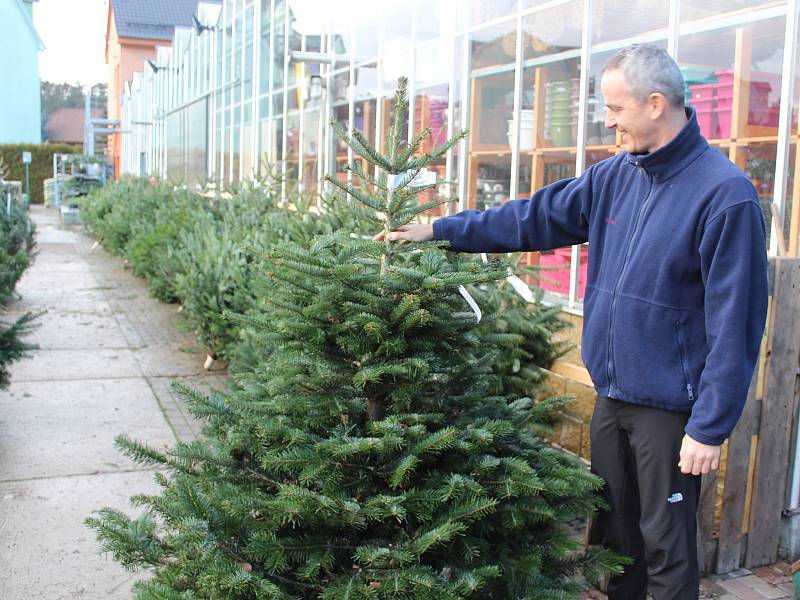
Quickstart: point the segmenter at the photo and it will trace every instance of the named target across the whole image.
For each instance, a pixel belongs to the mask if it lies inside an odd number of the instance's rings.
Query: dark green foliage
[[[239,328],[223,317],[224,311],[247,312],[254,303],[251,279],[253,275],[252,259],[246,248],[248,244],[266,246],[277,229],[275,224],[277,209],[276,186],[242,186],[228,199],[216,199],[212,208],[196,218],[191,228],[185,228],[180,234],[179,244],[175,254],[176,265],[175,290],[184,308],[183,316],[189,327],[197,332],[198,338],[212,356],[228,359],[234,345],[238,342]]]
[[[35,242],[34,234],[35,230],[33,223],[29,220],[27,211],[13,200],[9,205],[0,206],[0,308],[9,302],[13,297],[17,282],[31,263]],[[22,336],[29,331],[33,315],[27,313],[11,324],[0,320],[0,389],[7,387],[9,380],[8,366],[17,360],[34,347],[22,341]],[[0,192],[4,188],[0,183]]]
[[[171,476],[157,475],[160,494],[132,498],[146,512],[135,520],[108,508],[86,522],[97,530],[102,547],[128,568],[151,568],[153,578],[136,586],[135,598],[244,600],[268,598],[294,600],[414,599],[419,600],[576,598],[578,573],[600,576],[620,568],[617,558],[604,552],[582,553],[565,524],[598,509],[600,481],[575,460],[547,446],[534,432],[546,427],[553,409],[565,401],[556,397],[537,404],[498,382],[498,354],[509,346],[487,335],[488,322],[501,323],[494,315],[479,325],[458,287],[490,286],[506,277],[507,265],[496,261],[485,263],[445,252],[439,243],[403,244],[366,239],[351,231],[335,231],[303,242],[285,241],[263,251],[263,287],[256,310],[230,318],[250,331],[264,358],[237,375],[237,388],[207,397],[177,385],[195,415],[207,420],[207,438],[160,451],[124,437],[117,440],[119,448],[135,461],[164,468]],[[463,131],[431,154],[416,156],[419,139],[404,151],[399,142],[405,107],[405,80],[401,80],[385,156],[356,133],[340,135],[375,167],[373,187],[343,187],[362,207],[358,216],[389,229],[422,213],[407,177],[390,187],[388,175],[418,168],[463,137]],[[514,336],[527,330],[509,320],[506,327]]]
[[[35,243],[34,239],[35,227],[28,217],[27,212],[16,202],[11,202],[9,207],[5,206],[5,202],[0,204],[0,304],[4,304],[10,300],[19,279],[30,264]]]
[[[62,187],[64,202],[67,206],[79,205],[80,201],[79,198],[99,189],[102,185],[101,181],[97,178],[79,174],[73,176],[65,181]]]
[[[106,248],[111,252],[126,258],[133,271],[147,279],[153,295],[162,300],[170,302],[178,299],[175,288],[176,277],[179,266],[176,256],[179,247],[181,235],[197,221],[202,219],[209,206],[207,199],[195,193],[180,189],[176,190],[166,183],[151,183],[144,179],[132,178],[123,178],[119,183],[107,186],[81,199],[81,215],[91,232],[101,238]]]
[[[53,154],[65,154],[80,153],[82,148],[65,144],[8,144],[0,146],[0,157],[3,161],[8,171],[5,177],[6,181],[20,181],[22,185],[22,190],[25,194],[25,169],[22,160],[22,151],[29,151],[32,155],[32,161],[29,167],[31,203],[44,203],[44,192],[43,181],[53,177]]]
[[[22,341],[22,337],[31,330],[31,322],[35,317],[30,314],[25,314],[13,323],[8,323],[0,321],[0,389],[5,389],[9,383],[9,375],[8,368],[11,363],[21,358],[29,351],[35,349],[35,346],[26,343]]]
[[[172,302],[179,299],[176,288],[176,278],[181,269],[177,256],[182,233],[191,227],[208,209],[208,203],[206,199],[194,193],[179,189],[170,191],[168,186],[161,184],[152,195],[155,199],[154,204],[143,216],[148,217],[134,220],[131,230],[131,237],[126,247],[125,254],[134,272],[146,278],[154,296],[166,302]]]
[[[497,346],[501,350],[497,354],[493,372],[497,374],[497,386],[492,392],[500,395],[521,396],[532,394],[534,388],[544,383],[546,375],[544,369],[549,368],[555,360],[570,350],[570,346],[553,341],[554,334],[571,325],[559,317],[560,306],[546,307],[539,302],[542,294],[541,288],[534,288],[533,293],[538,296],[536,303],[528,303],[508,282],[493,286],[483,286],[469,288],[481,306],[487,307],[488,317],[483,322],[482,331],[483,339]],[[521,275],[532,273],[531,267],[516,267],[516,272]]]

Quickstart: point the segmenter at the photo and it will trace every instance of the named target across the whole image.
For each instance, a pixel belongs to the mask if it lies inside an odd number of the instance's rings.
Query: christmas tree
[[[29,218],[26,210],[15,201],[11,201],[4,209],[0,210],[0,309],[14,298],[16,285],[26,269],[30,266],[35,245],[35,227]],[[21,341],[25,334],[30,332],[34,315],[28,313],[11,322],[7,322],[0,317],[0,389],[5,389],[9,383],[10,374],[8,370],[11,363],[18,360],[36,346]],[[6,193],[11,193],[3,182],[4,164],[0,158],[0,197],[4,198]]]
[[[272,352],[249,372],[239,374],[235,390],[206,397],[180,387],[195,414],[207,420],[206,439],[161,451],[122,437],[117,444],[134,460],[166,467],[171,476],[156,475],[163,489],[159,495],[134,497],[133,503],[147,510],[136,520],[108,507],[86,522],[97,530],[102,547],[127,567],[152,568],[153,578],[136,586],[138,600],[207,598],[222,599],[529,599],[577,597],[576,574],[595,578],[619,567],[617,559],[603,551],[581,552],[565,523],[598,510],[600,481],[575,460],[549,447],[532,431],[546,423],[563,398],[541,402],[499,394],[494,370],[499,345],[482,333],[467,289],[507,277],[506,264],[479,261],[446,252],[441,241],[401,245],[345,231],[318,236],[309,244],[283,242],[266,252],[264,266],[269,281],[262,314],[233,317],[254,331]],[[416,154],[427,129],[404,147],[399,138],[407,107],[405,80],[401,79],[395,99],[392,125],[382,154],[358,130],[337,132],[373,169],[350,165],[356,184],[330,181],[365,222],[387,231],[413,220],[439,201],[419,204],[416,195],[431,186],[414,186],[417,174],[466,135],[463,131],[430,153]]]

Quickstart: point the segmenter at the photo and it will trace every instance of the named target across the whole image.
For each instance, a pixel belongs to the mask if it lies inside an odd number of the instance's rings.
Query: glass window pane
[[[360,65],[355,68],[355,78],[353,83],[354,87],[354,98],[357,100],[369,97],[375,97],[377,93],[377,63],[373,63]]]
[[[679,41],[679,62],[685,77],[687,102],[696,108],[702,134],[709,139],[731,139],[776,136],[780,106],[780,95],[785,17],[750,22],[736,27],[725,27],[682,36]]]
[[[470,13],[469,26],[475,26],[487,22],[502,18],[516,13],[518,5],[517,0],[472,0],[470,4]]]
[[[767,236],[767,248],[770,244],[772,215],[770,209],[774,194],[774,179],[776,163],[777,141],[751,143],[746,146],[734,145],[730,152],[729,158],[744,171],[755,187],[765,217]]]
[[[513,73],[516,51],[516,20],[512,20],[470,33],[470,40],[471,62],[473,70],[495,67],[504,67]]]
[[[303,189],[307,191],[313,191],[317,189],[317,171],[319,138],[320,116],[320,110],[317,106],[316,108],[307,109],[304,114],[304,120],[303,141],[302,145],[303,153],[303,178],[302,176]]]
[[[569,148],[574,164],[574,147],[577,141],[578,95],[579,89],[582,0],[572,2],[524,16],[522,24],[524,38],[523,57],[523,74],[518,146],[520,151],[518,189],[519,196],[528,196],[544,185],[545,169],[554,159],[559,165],[563,160],[562,153],[548,153],[548,148]],[[512,136],[514,124],[509,120],[506,129],[508,137]],[[556,54],[560,55],[558,59],[550,58]],[[571,54],[574,58],[561,58]]]
[[[546,292],[566,298],[569,292],[571,253],[571,247],[547,251],[526,253],[525,261],[527,265],[545,267],[549,270],[539,271],[539,277],[530,281],[532,286],[543,288]],[[530,167],[531,187],[535,190],[562,179],[574,177],[576,173],[575,168],[575,156],[574,151],[559,149],[544,149],[534,153]],[[583,298],[586,282],[586,268],[588,257],[588,248],[584,247],[581,251],[580,258],[581,262],[579,282],[579,297]]]
[[[352,19],[354,54],[354,58],[355,62],[362,62],[376,59],[379,53],[379,18],[378,9],[374,3],[367,3],[360,6],[358,10],[352,13]]]
[[[253,68],[254,62],[253,47],[252,43],[246,47],[245,52],[244,81],[245,94],[244,97],[247,101],[252,98],[253,88]]]
[[[260,42],[260,87],[259,94],[263,94],[268,92],[269,88],[270,60],[270,31],[269,8],[268,6],[266,14],[262,13],[262,29]],[[273,70],[276,68],[273,65]]]
[[[269,145],[272,149],[272,154],[273,158],[271,166],[277,168],[279,164],[283,159],[283,150],[282,146],[283,132],[283,116],[277,113],[272,122],[270,130],[268,133],[269,137]]]
[[[695,0],[680,0],[680,22],[683,23],[705,19],[715,19],[720,17],[722,13],[731,12],[745,12],[752,11],[760,6],[776,4],[771,0],[704,0],[700,3]]]
[[[413,120],[413,128],[415,133],[421,131],[426,128],[430,128],[431,134],[422,143],[419,152],[428,152],[444,143],[447,137],[448,99],[449,85],[446,83],[427,87],[417,90],[415,101],[415,112]],[[419,202],[423,203],[437,199],[444,199],[448,197],[446,186],[440,186],[441,189],[435,189],[419,194]],[[444,156],[432,162],[428,169],[436,173],[436,178],[443,181],[446,177],[446,157]],[[429,211],[431,215],[440,216],[444,214],[444,206],[440,205]]]
[[[513,116],[514,94],[514,71],[516,36],[516,22],[512,20],[498,25],[470,33],[471,70],[470,75],[470,93],[472,101],[469,123],[469,156],[467,162],[467,206],[482,209],[496,205],[508,199],[510,192],[511,160],[511,149],[508,134],[508,124]]]
[[[350,77],[349,72],[345,72],[334,75],[332,88],[333,96],[332,110],[333,108],[333,118],[346,130],[350,130],[348,93]],[[340,180],[346,180],[347,176],[342,170],[347,163],[348,149],[347,145],[333,132],[331,132],[331,143],[333,148],[334,158],[334,174]]]
[[[384,29],[383,50],[383,56],[389,56],[396,55],[409,51],[412,46],[412,15],[413,3],[407,2],[393,2],[384,4],[383,13],[383,25]]]
[[[244,178],[247,179],[251,178],[253,164],[252,161],[252,122],[246,120],[242,129],[242,150],[241,159]]]
[[[206,180],[207,160],[207,100],[205,98],[187,107],[187,129],[186,133],[188,154],[187,159],[187,178],[189,183],[201,182]]]
[[[382,75],[383,79],[382,88],[384,94],[393,94],[397,86],[398,78],[405,77],[410,80],[412,76],[413,52],[408,53],[384,58],[383,63]]]
[[[181,182],[185,179],[183,146],[181,137],[182,131],[182,127],[183,111],[177,111],[167,115],[166,123],[167,131],[167,174],[170,181],[177,182]]]
[[[453,29],[454,14],[460,3],[456,0],[419,0],[416,9],[416,39],[417,43],[433,40],[449,34]]]
[[[234,112],[233,134],[232,145],[232,154],[231,158],[232,166],[232,179],[235,181],[239,179],[239,168],[241,156],[240,153],[240,144],[241,132],[239,119],[241,110],[238,106]]]
[[[287,169],[287,179],[294,184],[297,180],[298,163],[300,148],[300,115],[298,111],[293,111],[288,114],[287,127],[286,155],[285,157]]]
[[[594,2],[592,6],[592,42],[597,43],[624,39],[642,35],[652,31],[668,27],[669,19],[669,3],[662,0],[605,0],[601,2]]]

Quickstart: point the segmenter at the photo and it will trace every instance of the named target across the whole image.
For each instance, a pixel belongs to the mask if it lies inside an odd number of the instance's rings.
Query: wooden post
[[[758,420],[761,409],[761,401],[756,394],[758,378],[755,371],[748,391],[748,395],[742,416],[729,439],[726,459],[725,472],[716,566],[716,573],[723,574],[739,569],[741,552],[745,543],[746,517],[745,513],[746,495],[743,491],[747,489],[751,448],[758,431]],[[703,512],[709,508],[704,505]]]
[[[702,575],[708,574],[714,569],[717,544],[713,534],[716,509],[718,475],[716,470],[707,475],[703,476],[698,512],[698,537],[697,544],[699,569]]]
[[[800,361],[800,259],[779,257],[770,259],[774,266],[774,289],[771,312],[768,324],[769,333],[765,374],[765,387],[756,460],[756,468],[745,567],[750,568],[774,563],[777,558],[782,509],[786,498],[787,479],[790,468],[792,426],[800,399],[797,394],[798,365]]]
[[[798,244],[800,241],[800,141],[795,143],[795,155],[792,192],[791,201],[791,218],[789,231],[788,250],[789,257],[798,257]]]
[[[749,100],[751,69],[752,43],[752,31],[748,28],[738,28],[736,32],[733,77],[733,92],[732,107],[731,138],[736,139],[747,136],[747,132],[749,108]]]
[[[534,149],[538,149],[544,147],[544,122],[546,99],[547,71],[542,67],[535,68],[534,83],[534,116],[533,131]]]

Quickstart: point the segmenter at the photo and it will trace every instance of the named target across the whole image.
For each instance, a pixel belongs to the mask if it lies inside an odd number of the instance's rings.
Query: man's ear
[[[667,100],[663,93],[658,92],[654,92],[649,95],[647,102],[651,113],[651,120],[657,120],[663,115],[667,108]]]

